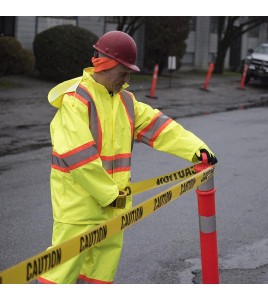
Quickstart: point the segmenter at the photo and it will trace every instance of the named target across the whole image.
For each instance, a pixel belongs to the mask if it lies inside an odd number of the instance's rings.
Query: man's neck
[[[98,83],[104,86],[107,90],[110,95],[113,96],[113,91],[109,91],[105,85],[103,83],[101,79],[101,76],[99,74],[95,73],[93,73],[92,76],[93,79]]]

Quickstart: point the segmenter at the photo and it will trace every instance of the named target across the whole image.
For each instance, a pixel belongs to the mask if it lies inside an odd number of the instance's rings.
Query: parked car
[[[245,83],[248,84],[251,78],[257,79],[268,82],[268,43],[264,43],[259,45],[256,49],[250,49],[248,50],[248,54],[244,63],[248,65],[248,69],[247,74],[245,79]]]

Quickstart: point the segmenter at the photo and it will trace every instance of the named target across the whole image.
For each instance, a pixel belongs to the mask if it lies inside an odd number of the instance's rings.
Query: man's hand
[[[199,148],[199,149],[195,154],[195,155],[198,160],[198,161],[202,161],[202,153],[205,153],[207,155],[208,163],[212,165],[216,164],[217,163],[217,159],[213,152],[209,149],[209,147],[204,144],[203,146]]]
[[[126,200],[127,194],[125,191],[119,191],[119,194],[118,197],[109,205],[116,208],[125,208],[126,204]]]

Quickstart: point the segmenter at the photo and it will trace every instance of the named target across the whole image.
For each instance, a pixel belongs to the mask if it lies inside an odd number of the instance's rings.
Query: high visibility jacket
[[[50,130],[53,149],[52,153],[51,184],[51,192],[54,221],[73,224],[98,224],[109,219],[123,210],[108,206],[130,182],[131,154],[134,139],[144,143],[155,149],[175,155],[191,161],[195,153],[204,143],[192,133],[188,131],[158,110],[136,100],[133,94],[125,90],[127,83],[118,94],[110,95],[105,87],[97,82],[92,78],[94,68],[88,68],[83,71],[83,76],[62,83],[53,88],[48,95],[49,102],[58,109],[56,114],[51,123]],[[130,195],[127,200],[126,210],[133,205]]]

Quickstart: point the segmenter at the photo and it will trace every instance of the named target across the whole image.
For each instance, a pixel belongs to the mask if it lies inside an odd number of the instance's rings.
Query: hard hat
[[[98,51],[104,54],[109,57],[114,59],[129,68],[135,71],[141,71],[135,64],[137,56],[137,47],[135,42],[131,36],[124,32],[120,31],[110,31],[101,36],[93,47]]]

